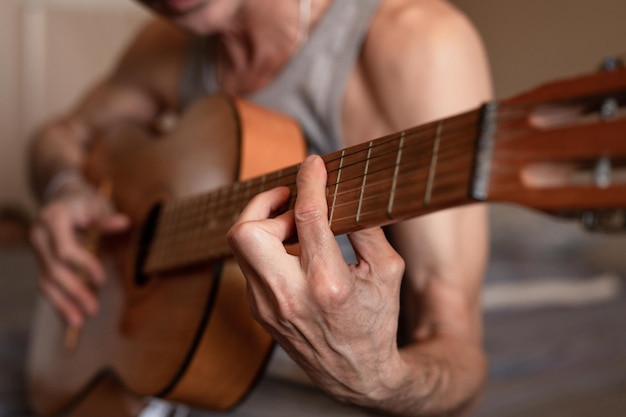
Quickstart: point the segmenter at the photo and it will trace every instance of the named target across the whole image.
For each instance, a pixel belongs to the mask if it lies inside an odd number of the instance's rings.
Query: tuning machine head
[[[626,54],[620,55],[610,56],[606,57],[602,62],[601,67],[600,65],[601,70],[608,71],[613,71],[625,67],[626,58]]]
[[[626,230],[626,209],[612,209],[610,210],[596,210],[583,212],[580,217],[581,224],[588,230],[594,232],[608,233],[625,232]]]

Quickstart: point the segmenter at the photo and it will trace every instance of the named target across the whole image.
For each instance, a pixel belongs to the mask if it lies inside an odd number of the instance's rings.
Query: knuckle
[[[294,218],[297,223],[308,224],[319,222],[323,219],[325,220],[325,213],[324,208],[320,205],[313,202],[307,202],[296,205],[294,212]]]
[[[397,252],[393,251],[389,256],[386,263],[391,274],[396,275],[402,275],[405,270],[405,261]]]
[[[340,279],[328,279],[328,277],[324,277],[324,279],[319,279],[315,280],[316,284],[314,285],[313,292],[315,299],[318,304],[326,309],[335,309],[345,304],[351,295],[351,287],[346,280]]]
[[[228,242],[237,242],[241,237],[245,231],[243,229],[243,223],[239,223],[234,225],[228,230],[227,234],[227,238]]]
[[[227,238],[229,242],[243,243],[252,244],[260,244],[261,241],[263,241],[264,231],[254,222],[244,222],[232,226],[227,234]]]
[[[232,226],[227,233],[227,241],[230,243],[236,244],[250,239],[251,232],[252,234],[254,230],[246,223],[239,223]]]

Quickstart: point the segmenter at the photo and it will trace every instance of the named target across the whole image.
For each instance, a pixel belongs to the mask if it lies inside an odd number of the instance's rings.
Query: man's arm
[[[141,124],[151,124],[163,108],[178,106],[178,84],[187,42],[187,37],[167,24],[155,20],[144,27],[132,41],[122,55],[111,73],[85,94],[75,107],[62,116],[46,123],[36,132],[32,142],[30,166],[31,182],[37,197],[41,197],[51,178],[60,171],[81,168],[87,146],[100,130],[121,121],[131,121]]]
[[[390,227],[389,237],[406,264],[402,294],[404,343],[400,349],[400,356],[405,364],[403,382],[382,407],[402,414],[427,415],[446,415],[460,413],[473,404],[479,395],[486,376],[486,360],[483,353],[480,293],[488,252],[486,210],[485,206],[470,206],[433,214]],[[408,2],[407,6],[392,10],[388,16],[380,16],[370,35],[366,51],[375,99],[381,109],[389,131],[394,131],[440,119],[473,109],[492,97],[487,61],[479,37],[463,16],[441,2]]]
[[[102,129],[122,121],[130,121],[142,124],[152,124],[162,108],[175,105],[174,71],[179,63],[174,59],[184,53],[184,37],[162,23],[154,23],[147,26],[130,45],[111,75],[86,94],[76,107],[63,116],[46,124],[36,133],[32,143],[30,157],[30,175],[34,191],[43,204],[31,233],[31,239],[39,262],[41,290],[72,326],[81,326],[87,315],[95,314],[98,308],[97,300],[78,277],[78,272],[85,273],[94,284],[99,285],[105,280],[104,271],[98,260],[82,246],[76,237],[76,231],[97,228],[103,233],[116,233],[128,227],[128,220],[115,212],[108,202],[93,189],[82,176],[82,169],[89,145]]]
[[[398,415],[425,416],[461,415],[477,398],[485,377],[485,360],[482,348],[479,294],[486,260],[487,235],[484,207],[470,207],[434,214],[391,228],[391,236],[402,259],[389,245],[380,229],[365,230],[349,235],[359,263],[347,266],[329,229],[325,190],[326,173],[320,159],[312,156],[302,165],[297,184],[298,194],[294,211],[271,219],[272,214],[286,202],[288,191],[280,188],[255,197],[229,234],[229,242],[247,278],[252,313],[321,388],[337,399]],[[367,38],[360,68],[349,84],[343,114],[344,126],[358,128],[345,133],[351,145],[377,134],[389,133],[476,107],[491,96],[487,67],[479,39],[469,24],[449,7],[437,2],[388,2],[408,6],[380,11]],[[400,287],[404,270],[409,342],[399,348],[397,341]],[[286,253],[282,243],[296,228],[302,252],[298,257]]]

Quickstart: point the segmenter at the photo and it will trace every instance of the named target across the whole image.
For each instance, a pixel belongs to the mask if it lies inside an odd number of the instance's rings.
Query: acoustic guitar
[[[110,184],[111,198],[118,209],[129,215],[134,226],[128,234],[99,241],[99,253],[110,276],[99,294],[102,309],[81,331],[73,347],[65,345],[66,327],[44,299],[38,302],[27,371],[32,402],[37,412],[43,416],[65,413],[104,378],[115,380],[122,389],[139,396],[160,397],[202,408],[220,410],[234,406],[249,391],[260,374],[273,346],[272,338],[249,316],[245,292],[245,281],[229,253],[225,235],[246,203],[258,193],[280,185],[292,188],[291,206],[296,195],[295,180],[305,149],[299,129],[291,119],[237,99],[216,95],[197,101],[182,118],[174,131],[161,137],[136,125],[116,125],[91,149],[84,173],[95,184]],[[327,189],[330,225],[335,234],[389,224],[442,209],[480,202],[511,202],[557,215],[581,218],[590,229],[623,231],[626,198],[626,69],[616,69],[551,83],[505,101],[488,103],[469,112],[380,138],[324,156],[329,175]]]

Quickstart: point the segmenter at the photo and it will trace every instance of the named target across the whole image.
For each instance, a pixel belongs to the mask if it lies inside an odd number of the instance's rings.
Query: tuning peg
[[[603,210],[587,211],[582,214],[580,219],[583,226],[588,230],[594,232],[619,232],[626,231],[626,210],[620,209],[613,210]]]
[[[611,72],[625,67],[625,62],[626,54],[621,55],[608,56],[604,59],[600,67],[602,71]],[[618,113],[620,105],[618,101],[614,98],[607,98],[602,105],[600,113],[602,118],[606,120],[614,117]]]
[[[602,62],[601,66],[601,70],[608,71],[614,71],[621,68],[624,68],[625,65],[624,60],[624,55],[619,56],[610,56],[605,58]]]

